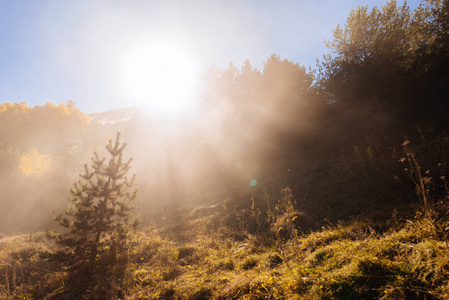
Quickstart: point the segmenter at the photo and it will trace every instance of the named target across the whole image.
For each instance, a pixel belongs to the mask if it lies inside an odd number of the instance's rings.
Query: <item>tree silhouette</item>
[[[93,277],[104,278],[116,266],[126,264],[127,258],[126,252],[128,235],[131,229],[136,227],[139,223],[138,219],[133,211],[133,204],[137,197],[137,191],[134,187],[134,175],[129,181],[127,174],[130,168],[131,159],[124,161],[123,154],[126,144],[120,143],[120,132],[114,141],[110,140],[106,148],[110,156],[108,161],[104,158],[100,158],[96,152],[93,156],[91,169],[86,164],[84,174],[80,175],[81,179],[77,182],[71,190],[71,196],[70,200],[72,207],[65,210],[65,216],[56,214],[54,218],[62,227],[67,228],[65,232],[59,235],[59,241],[70,249],[71,255],[68,261],[73,278],[79,281],[81,273],[84,279],[92,281]]]
[[[320,66],[320,78],[318,82],[329,102],[336,104],[340,116],[348,115],[348,123],[353,124],[357,122],[366,130],[384,132],[389,128],[397,128],[398,132],[403,132],[404,128],[413,127],[430,119],[445,124],[449,108],[447,97],[448,55],[445,39],[447,19],[447,1],[442,0],[430,1],[429,5],[421,5],[412,12],[406,3],[398,7],[396,0],[390,0],[381,8],[374,7],[370,12],[367,7],[359,7],[351,12],[344,27],[338,26],[333,32],[333,39],[325,44],[334,54],[325,57]],[[382,119],[387,119],[389,124],[383,125]]]

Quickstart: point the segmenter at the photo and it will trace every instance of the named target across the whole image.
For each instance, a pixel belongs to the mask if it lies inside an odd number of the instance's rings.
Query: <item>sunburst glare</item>
[[[167,116],[178,116],[193,111],[196,105],[195,95],[197,82],[198,68],[193,55],[189,52],[188,47],[177,42],[169,41],[159,41],[159,42],[139,44],[129,51],[123,58],[119,74],[120,81],[123,86],[124,93],[140,106],[151,113]]]

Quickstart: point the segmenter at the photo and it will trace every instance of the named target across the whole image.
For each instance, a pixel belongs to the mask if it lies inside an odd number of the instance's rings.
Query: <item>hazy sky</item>
[[[239,68],[247,58],[259,70],[268,56],[274,53],[305,66],[315,66],[315,60],[325,52],[323,40],[331,38],[332,31],[339,23],[343,26],[352,8],[359,6],[382,6],[387,1],[373,0],[228,0],[180,1],[58,0],[0,0],[0,102],[26,102],[30,105],[41,105],[48,101],[58,103],[68,100],[74,100],[83,112],[94,112],[142,104],[147,94],[156,97],[171,87],[166,82],[172,79],[172,84],[183,82],[190,84],[184,79],[203,71],[213,64],[220,68],[226,68],[231,60]],[[413,10],[419,2],[419,0],[407,1]],[[164,66],[173,71],[164,73],[158,69]],[[145,84],[149,89],[142,89],[142,77],[146,77]],[[158,90],[157,94],[151,94],[150,90]],[[398,6],[404,1],[398,0]],[[183,74],[177,77],[173,73]]]

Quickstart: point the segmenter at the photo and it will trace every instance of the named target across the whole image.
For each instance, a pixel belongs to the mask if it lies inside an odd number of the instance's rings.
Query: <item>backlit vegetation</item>
[[[26,176],[41,176],[50,171],[51,165],[51,158],[47,155],[39,153],[36,149],[33,149],[23,154],[20,158],[18,169]]]
[[[294,298],[317,299],[423,299],[444,299],[449,293],[448,244],[448,218],[428,218],[419,215],[406,222],[393,218],[387,226],[378,229],[378,224],[361,221],[328,225],[314,229],[312,233],[303,233],[295,225],[295,234],[282,237],[278,232],[281,228],[277,222],[271,224],[273,230],[262,234],[253,234],[223,226],[222,208],[218,207],[204,217],[186,216],[181,228],[175,224],[158,229],[149,227],[129,236],[128,261],[121,283],[104,274],[100,282],[109,283],[108,290],[92,290],[90,295],[93,299],[107,295],[108,299],[122,298],[131,299],[215,299]],[[59,262],[60,248],[41,233],[2,239],[1,265],[3,293],[8,298],[21,297],[27,299],[33,299],[49,295],[50,299],[63,299],[68,296],[67,291],[72,291],[72,296],[77,295],[70,287],[70,277]],[[294,223],[296,216],[291,218],[287,210],[277,220],[285,218]],[[283,205],[288,197],[285,192],[276,205]],[[267,214],[262,218],[270,218]]]
[[[231,63],[224,71],[212,67],[204,74],[200,113],[195,119],[180,119],[172,122],[151,118],[133,109],[86,115],[70,103],[29,107],[25,104],[5,103],[0,106],[0,165],[2,198],[0,204],[0,266],[0,297],[7,299],[222,299],[447,299],[449,295],[449,191],[447,182],[449,157],[448,46],[449,5],[446,0],[425,1],[413,11],[392,1],[379,8],[360,7],[352,11],[345,25],[337,28],[327,44],[334,53],[320,60],[317,70],[310,70],[273,53],[259,70],[247,62],[239,69]],[[119,130],[134,164],[141,202],[135,204],[134,181],[126,177],[131,163],[120,156],[124,147],[118,139],[107,144],[106,154],[111,160],[102,159],[104,143]],[[97,151],[91,163],[69,194],[71,185],[92,151]],[[68,196],[72,206],[51,223],[49,211],[62,211]],[[134,203],[142,216],[142,223],[134,222],[132,211]]]

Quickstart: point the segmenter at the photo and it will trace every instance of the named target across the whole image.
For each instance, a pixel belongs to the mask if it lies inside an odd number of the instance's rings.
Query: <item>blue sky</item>
[[[350,11],[358,6],[381,7],[387,1],[369,0],[277,0],[216,0],[167,1],[69,0],[0,0],[0,102],[26,102],[30,105],[41,105],[48,101],[56,103],[73,100],[83,112],[96,112],[141,104],[136,93],[132,96],[130,85],[123,85],[127,81],[134,81],[138,66],[126,69],[127,58],[137,55],[136,49],[142,49],[135,64],[149,64],[150,59],[143,56],[142,51],[149,57],[164,55],[159,52],[151,52],[155,45],[169,45],[168,53],[182,53],[179,60],[193,60],[196,73],[203,71],[213,64],[220,68],[226,68],[231,60],[239,67],[247,59],[259,69],[270,54],[275,53],[289,60],[314,67],[316,59],[326,52],[323,40],[331,38],[332,31],[338,24],[344,25]],[[407,2],[413,10],[420,1],[414,0]],[[148,86],[157,85],[157,75]],[[404,2],[398,0],[398,6]]]

